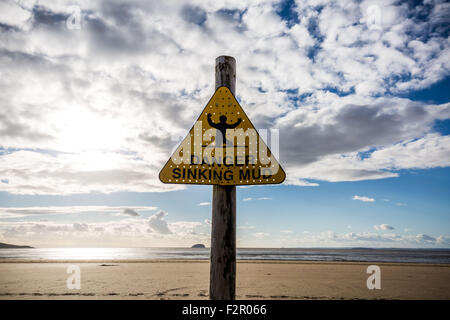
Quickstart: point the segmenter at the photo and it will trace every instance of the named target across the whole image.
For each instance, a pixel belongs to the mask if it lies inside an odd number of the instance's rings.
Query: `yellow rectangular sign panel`
[[[187,135],[160,172],[159,177],[163,183],[186,184],[250,185],[261,184],[279,184],[285,180],[286,174],[253,125],[231,92],[227,87],[220,87],[216,91]]]

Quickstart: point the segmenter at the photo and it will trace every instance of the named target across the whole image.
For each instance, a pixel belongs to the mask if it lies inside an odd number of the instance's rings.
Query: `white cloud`
[[[199,206],[208,206],[212,203],[208,202],[202,202],[197,205]]]
[[[294,233],[293,232],[292,230],[280,230],[281,233],[290,234]]]
[[[0,221],[0,238],[2,242],[27,244],[38,247],[46,247],[63,246],[73,247],[77,246],[118,247],[128,246],[133,247],[184,246],[196,243],[210,243],[210,232],[207,224],[199,221],[182,221],[168,222],[164,219],[168,214],[159,212],[153,216],[151,227],[147,218],[141,217],[129,217],[125,219],[110,221],[94,221],[86,222],[79,220],[65,223],[50,221]],[[408,234],[396,234],[392,232],[354,232],[340,233],[329,230],[322,232],[312,232],[292,233],[282,232],[278,235],[272,235],[268,232],[238,233],[238,246],[297,247],[407,247],[413,248],[422,247],[447,247],[450,243],[450,236],[446,235]]]
[[[150,217],[148,223],[152,231],[163,234],[169,234],[173,232],[169,229],[169,227],[167,221],[163,218],[168,214],[162,210],[160,211]]]
[[[447,246],[447,247],[450,246],[450,236],[442,236],[442,235],[436,238],[436,243],[440,245]]]
[[[354,181],[370,179],[379,179],[399,176],[396,170],[413,168],[420,169],[449,166],[450,147],[449,141],[450,137],[432,133],[428,133],[435,117],[449,118],[450,104],[432,109],[411,105],[406,105],[404,101],[399,101],[402,106],[392,108],[396,102],[392,101],[385,101],[380,104],[369,107],[361,105],[334,106],[330,108],[324,107],[324,115],[319,112],[312,113],[303,109],[291,115],[292,119],[286,118],[279,120],[281,128],[294,126],[294,130],[285,131],[283,143],[293,152],[283,152],[284,158],[288,163],[287,174],[293,179],[309,179],[333,181]],[[372,150],[374,146],[374,151],[370,151],[367,158],[362,158],[360,153]],[[300,144],[305,152],[297,152],[300,147],[299,136],[304,138]],[[338,112],[335,117],[328,118],[330,113]],[[338,100],[347,99],[347,96]],[[337,166],[340,170],[334,170]],[[338,137],[342,134],[342,139]],[[412,125],[415,129],[411,130]]]
[[[354,195],[352,199],[355,200],[361,201],[364,202],[373,202],[376,200],[374,199],[369,197],[363,196]]]
[[[123,215],[134,216],[139,216],[139,214],[134,210],[130,208],[125,208],[122,212],[121,214]]]
[[[0,175],[7,177],[8,183],[1,183],[0,187],[4,191],[21,194],[67,194],[97,192],[135,191],[139,192],[150,191],[163,191],[174,190],[173,186],[160,185],[157,176],[157,169],[150,165],[150,161],[139,160],[134,156],[124,154],[107,152],[100,156],[96,153],[64,154],[57,156],[30,151],[17,151],[0,156]]]
[[[379,225],[375,225],[374,228],[377,230],[392,230],[396,229],[394,227],[387,224],[383,224]]]
[[[446,245],[449,237],[441,236],[436,238],[431,236],[422,234],[412,235],[400,235],[393,233],[384,233],[382,234],[370,232],[351,232],[343,234],[339,234],[329,231],[330,232],[316,233],[307,233],[300,237],[295,237],[289,240],[292,246],[302,246],[306,247],[310,246],[319,247],[349,247],[347,246],[356,247],[360,246],[371,247],[407,247],[411,248],[424,247],[441,247]]]
[[[56,246],[65,247],[95,246],[100,247],[122,247],[126,246],[135,247],[147,246],[151,247],[166,246],[186,246],[186,243],[195,242],[206,243],[210,241],[210,233],[203,230],[204,224],[197,221],[186,221],[166,222],[164,214],[158,213],[148,219],[141,217],[129,217],[125,219],[106,221],[94,221],[89,223],[78,221],[71,222],[37,221],[0,221],[0,238],[2,242],[13,243],[25,243],[38,247],[52,247]]]
[[[0,133],[1,137],[0,178],[0,190],[17,194],[64,194],[125,191],[144,192],[172,191],[185,186],[163,185],[158,179],[159,170],[168,158],[175,142],[172,138],[190,127],[213,91],[211,79],[215,56],[229,52],[236,57],[238,65],[238,95],[245,110],[258,128],[280,127],[280,160],[288,174],[286,183],[302,186],[317,186],[320,181],[353,181],[397,177],[400,169],[444,167],[450,166],[450,137],[433,132],[434,120],[450,118],[450,105],[416,102],[395,95],[428,87],[450,74],[450,47],[445,28],[448,4],[432,2],[412,7],[390,2],[377,3],[382,13],[378,30],[369,30],[367,12],[370,1],[318,2],[314,0],[295,3],[298,23],[288,24],[275,11],[276,4],[271,1],[188,1],[180,7],[178,1],[151,2],[129,1],[88,2],[80,0],[69,2],[82,8],[81,30],[68,30],[66,25],[68,2],[2,2],[0,10],[0,91]],[[375,150],[362,159],[360,153]]]
[[[209,236],[209,233],[204,233],[203,231],[199,231],[198,228],[202,227],[204,224],[200,222],[196,221],[176,221],[178,222],[173,222],[168,224],[172,233],[180,237],[187,237],[192,238]]]
[[[74,230],[80,232],[84,232],[88,231],[89,228],[87,224],[81,223],[74,223],[73,226]]]
[[[268,197],[261,197],[255,198],[247,197],[249,198],[245,198],[241,200],[246,202],[249,201],[253,201],[257,200],[255,201],[268,200],[272,200],[272,198]]]
[[[430,236],[425,234],[418,234],[416,237],[419,242],[436,242],[436,238]]]
[[[257,228],[255,226],[247,225],[242,225],[244,226],[239,226],[236,228],[241,229],[253,229]]]
[[[11,26],[18,27],[18,28],[23,27],[26,22],[31,16],[31,12],[23,8],[12,1],[2,1],[0,4],[0,22],[4,23]]]
[[[419,234],[397,234],[393,232],[385,232],[381,233],[377,232],[337,232],[330,230],[321,232],[313,232],[305,231],[300,233],[272,235],[266,236],[258,234],[256,235],[250,234],[251,237],[247,237],[242,233],[238,238],[238,245],[242,246],[269,247],[301,247],[305,248],[312,247],[355,247],[388,248],[447,248],[450,242],[450,236],[446,235],[439,235],[439,236]]]
[[[255,232],[257,233],[252,233],[252,236],[256,238],[264,238],[270,236],[270,234],[269,233],[261,232]]]
[[[9,218],[44,215],[67,214],[96,213],[114,213],[122,215],[135,216],[139,215],[136,211],[153,211],[157,209],[157,207],[146,206],[130,206],[126,207],[120,206],[115,207],[113,206],[43,206],[41,207],[0,207],[0,219]]]

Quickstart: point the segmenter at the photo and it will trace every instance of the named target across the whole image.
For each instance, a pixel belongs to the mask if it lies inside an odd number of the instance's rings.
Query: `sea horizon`
[[[305,261],[352,262],[420,263],[433,264],[450,264],[450,248],[396,248],[344,247],[314,247],[305,248],[301,247],[283,248],[243,248],[237,248],[237,260]],[[210,248],[170,247],[91,247],[60,247],[56,248],[24,248],[0,249],[0,261],[101,261],[165,260],[210,260]]]

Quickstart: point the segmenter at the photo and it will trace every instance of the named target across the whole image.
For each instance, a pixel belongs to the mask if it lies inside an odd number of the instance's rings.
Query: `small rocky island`
[[[190,248],[205,248],[205,245],[203,244],[195,244]]]
[[[17,249],[34,248],[30,246],[13,245],[12,244],[0,243],[0,249]]]

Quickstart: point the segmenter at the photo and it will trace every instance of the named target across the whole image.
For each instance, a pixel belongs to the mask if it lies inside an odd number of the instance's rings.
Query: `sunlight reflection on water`
[[[437,263],[450,264],[450,249],[374,249],[360,248],[356,249],[344,248],[237,248],[237,259],[244,260],[274,260],[297,261],[356,261],[430,263]],[[32,249],[0,249],[0,260],[30,260],[34,261],[51,260],[59,261],[68,260],[95,260],[99,261],[112,260],[168,260],[172,259],[185,260],[209,260],[209,248],[36,248]]]

